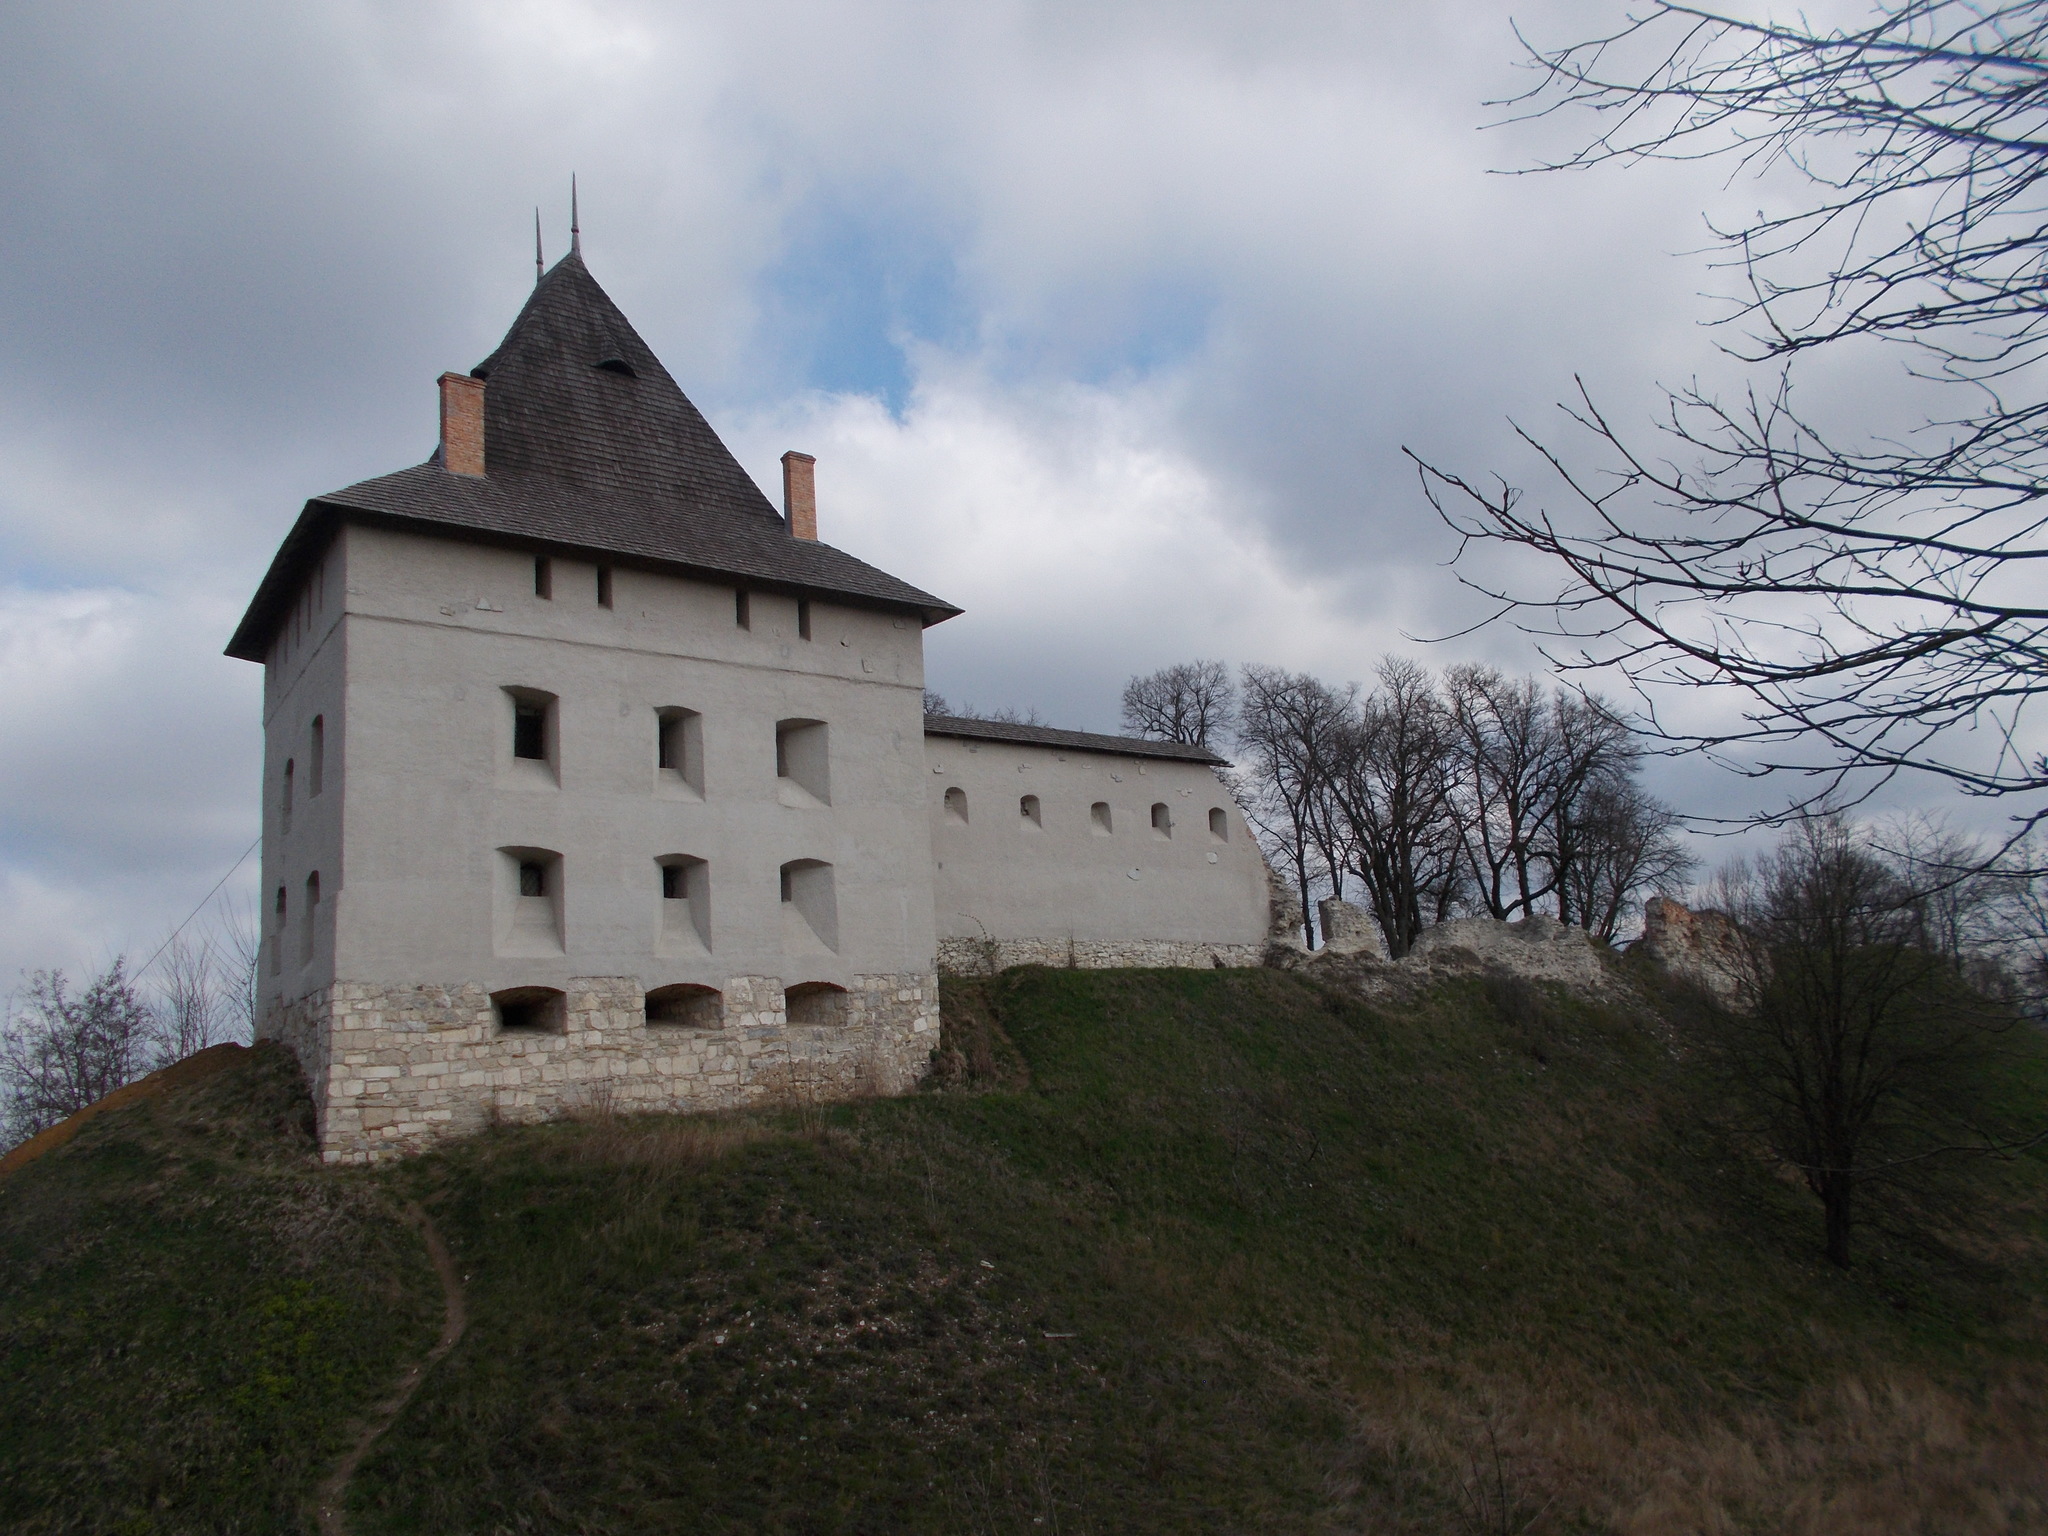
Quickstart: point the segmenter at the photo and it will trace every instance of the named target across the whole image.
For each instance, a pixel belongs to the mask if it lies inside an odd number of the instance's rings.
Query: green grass
[[[286,1530],[356,1415],[432,1336],[434,1283],[396,1209],[415,1198],[433,1214],[467,1279],[471,1328],[357,1474],[349,1516],[356,1532],[1311,1531],[2021,1530],[2048,1519],[2032,1453],[2048,1426],[2042,1159],[1985,1171],[1975,1221],[1934,1235],[1869,1232],[1850,1272],[1819,1262],[1817,1211],[1802,1191],[1707,1134],[1674,1027],[1510,984],[1471,980],[1381,1012],[1284,973],[1024,971],[946,986],[950,1087],[904,1099],[720,1117],[572,1122],[497,1131],[374,1175],[316,1172],[283,1102],[276,1063],[117,1115],[0,1188],[6,1374],[0,1394],[0,1525],[31,1530]],[[2013,1064],[2005,1091],[2041,1104],[2048,1079],[2035,1056]],[[38,1416],[71,1383],[61,1424]]]
[[[383,1394],[404,1363],[431,1344],[440,1296],[422,1252],[373,1180],[323,1171],[313,1153],[309,1106],[290,1055],[275,1046],[254,1051],[248,1065],[95,1119],[71,1144],[0,1182],[0,1528],[12,1533],[202,1531],[267,1533],[301,1528],[305,1495],[319,1466],[341,1450],[349,1417]]]

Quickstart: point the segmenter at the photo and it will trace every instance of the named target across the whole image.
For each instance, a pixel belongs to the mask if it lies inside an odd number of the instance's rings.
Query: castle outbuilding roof
[[[828,544],[796,537],[573,250],[543,276],[500,344],[471,374],[484,382],[484,475],[450,473],[437,450],[429,462],[309,500],[281,546],[227,649],[227,655],[260,662],[310,568],[342,521],[371,523],[712,578],[919,614],[926,625],[952,617],[961,610]]]
[[[964,717],[929,715],[924,720],[925,735],[1034,745],[1088,752],[1181,761],[1219,767],[1229,766],[1228,761],[1205,747],[1176,742],[1074,731],[1050,727]]]

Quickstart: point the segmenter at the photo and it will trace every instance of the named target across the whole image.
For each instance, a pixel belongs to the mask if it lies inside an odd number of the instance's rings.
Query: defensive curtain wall
[[[1091,967],[1259,964],[1270,930],[1272,900],[1266,863],[1232,796],[1216,774],[1224,761],[1202,747],[937,716],[925,721],[926,794],[940,965],[970,974],[1025,963]]]

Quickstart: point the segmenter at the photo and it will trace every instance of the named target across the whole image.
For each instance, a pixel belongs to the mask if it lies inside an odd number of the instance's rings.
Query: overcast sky
[[[775,459],[788,447],[817,455],[821,536],[967,610],[927,636],[931,685],[958,703],[1031,707],[1059,725],[1113,730],[1126,677],[1189,656],[1265,661],[1357,680],[1384,651],[1532,663],[1511,631],[1421,647],[1471,614],[1401,447],[1481,473],[1507,461],[1506,418],[1538,420],[1580,373],[1628,419],[1649,419],[1656,384],[1712,368],[1701,215],[1722,184],[1686,168],[1512,178],[1541,147],[1483,103],[1519,88],[1509,10],[1499,4],[915,3],[524,3],[68,4],[0,7],[0,853],[0,973],[151,951],[257,835],[259,671],[219,652],[280,538],[307,497],[423,460],[435,442],[435,375],[488,354],[530,288],[536,202],[551,262],[566,247],[570,172],[579,175],[588,265],[759,481],[780,499]],[[1563,41],[1610,21],[1616,7],[1578,3],[1521,12],[1525,31]],[[1744,792],[1661,768],[1666,796],[1730,805]]]

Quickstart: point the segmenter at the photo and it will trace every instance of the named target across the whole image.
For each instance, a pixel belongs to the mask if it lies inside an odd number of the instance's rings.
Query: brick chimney
[[[484,380],[449,372],[440,376],[440,439],[442,466],[450,473],[480,477],[485,476]]]
[[[791,450],[782,456],[785,514],[791,534],[796,538],[817,541],[817,531],[814,456]]]

